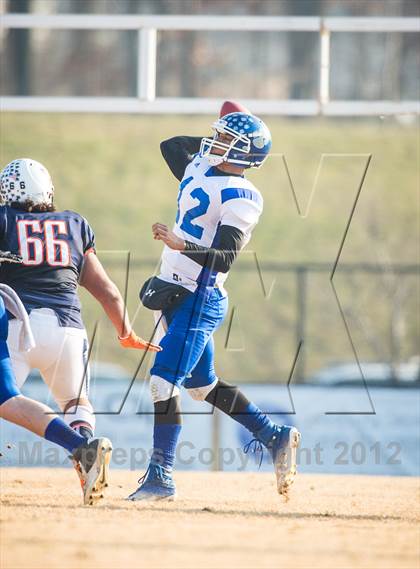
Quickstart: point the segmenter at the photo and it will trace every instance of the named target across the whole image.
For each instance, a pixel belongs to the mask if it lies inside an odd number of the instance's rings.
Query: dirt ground
[[[97,507],[82,507],[76,474],[68,469],[30,469],[2,468],[0,473],[1,491],[1,553],[0,564],[2,568],[212,568],[375,568],[386,569],[419,567],[419,481],[413,478],[312,475],[302,475],[297,478],[288,504],[275,493],[273,475],[262,473],[176,473],[179,497],[175,503],[141,505],[122,500],[135,487],[138,476],[135,472],[113,471],[111,483],[106,499]]]

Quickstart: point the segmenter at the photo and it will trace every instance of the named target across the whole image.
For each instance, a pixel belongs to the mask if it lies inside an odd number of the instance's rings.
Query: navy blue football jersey
[[[0,282],[7,284],[17,292],[28,312],[36,308],[49,308],[55,311],[62,326],[83,328],[80,300],[77,295],[78,282],[85,254],[95,248],[94,234],[85,218],[72,211],[37,213],[31,213],[5,206],[0,206],[0,249],[17,253],[23,258],[23,264],[12,264],[4,263],[0,265]]]

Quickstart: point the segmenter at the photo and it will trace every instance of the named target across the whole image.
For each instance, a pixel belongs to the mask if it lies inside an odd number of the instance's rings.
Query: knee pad
[[[150,381],[150,387],[151,395],[153,403],[156,403],[160,401],[165,401],[170,399],[175,396],[179,395],[180,391],[177,386],[162,378],[156,375],[152,375]]]
[[[208,395],[215,387],[218,381],[217,377],[211,384],[205,386],[192,388],[187,388],[187,391],[190,396],[195,400],[200,401],[204,401]]]
[[[75,428],[79,426],[88,425],[94,433],[95,429],[96,423],[96,418],[92,411],[89,407],[82,405],[73,405],[67,409],[64,415],[63,419],[70,427]]]

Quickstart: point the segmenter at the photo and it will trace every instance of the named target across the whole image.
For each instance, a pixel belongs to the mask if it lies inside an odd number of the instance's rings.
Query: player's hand
[[[136,335],[134,331],[132,331],[128,336],[124,338],[118,337],[120,343],[122,347],[126,348],[130,348],[148,351],[154,352],[158,352],[162,350],[160,346],[146,341]]]
[[[15,263],[22,263],[23,261],[22,257],[19,255],[12,253],[9,251],[0,251],[0,263],[4,262]]]
[[[183,239],[179,237],[165,225],[160,223],[155,223],[152,227],[153,236],[155,240],[159,240],[163,241],[166,245],[172,249],[181,251],[185,250],[185,243]]]

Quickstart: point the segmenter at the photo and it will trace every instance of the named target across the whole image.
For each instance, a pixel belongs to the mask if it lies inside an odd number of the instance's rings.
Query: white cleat
[[[79,476],[84,498],[84,505],[93,505],[104,497],[103,489],[109,486],[109,465],[112,453],[112,445],[109,439],[105,438],[94,438],[79,447],[71,457],[75,468]]]
[[[277,489],[279,494],[284,496],[288,500],[289,487],[293,484],[297,471],[297,450],[299,446],[301,438],[300,432],[294,427],[282,426],[277,432],[270,443],[271,450],[273,461],[277,482]]]

